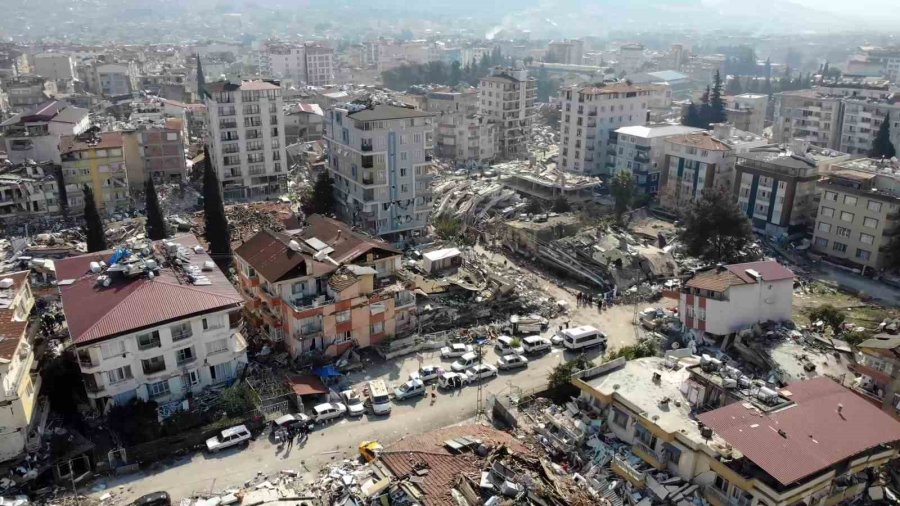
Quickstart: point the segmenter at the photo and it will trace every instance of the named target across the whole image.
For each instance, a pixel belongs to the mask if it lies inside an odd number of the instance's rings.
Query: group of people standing
[[[602,311],[604,303],[603,301],[603,297],[584,292],[577,292],[576,295],[577,306],[592,307],[596,303],[598,310]]]

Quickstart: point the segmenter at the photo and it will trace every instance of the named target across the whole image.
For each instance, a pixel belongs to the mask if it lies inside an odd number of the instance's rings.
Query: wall
[[[746,329],[759,322],[772,321],[784,321],[792,318],[793,280],[782,280],[773,282],[763,282],[755,284],[731,286],[726,293],[727,300],[722,301],[711,298],[695,296],[681,293],[679,308],[682,318],[687,318],[686,306],[690,300],[697,316],[700,309],[705,309],[705,322],[701,327],[698,315],[690,328],[701,328],[707,332],[716,335],[724,335]]]

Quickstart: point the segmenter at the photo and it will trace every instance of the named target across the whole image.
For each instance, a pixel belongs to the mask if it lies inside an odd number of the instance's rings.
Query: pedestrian
[[[593,296],[592,294],[588,294],[588,306],[593,305]]]
[[[569,328],[569,323],[571,323],[567,320],[565,323],[566,330],[567,329]]]
[[[287,449],[291,449],[293,445],[294,439],[294,431],[293,427],[288,427],[287,430]]]
[[[581,294],[579,291],[576,295],[576,297],[577,305],[580,306],[581,304]]]
[[[598,309],[601,313],[603,309],[603,300],[602,298],[598,298]]]

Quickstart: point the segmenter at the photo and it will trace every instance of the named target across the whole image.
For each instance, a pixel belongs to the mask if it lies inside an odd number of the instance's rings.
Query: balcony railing
[[[334,297],[326,295],[321,295],[313,297],[306,297],[291,299],[289,305],[296,311],[300,311],[313,308],[320,307],[333,303],[335,301]]]
[[[150,375],[164,371],[166,368],[164,361],[159,363],[150,365],[142,364],[142,369],[145,375]]]
[[[626,460],[617,455],[612,458],[611,470],[615,473],[624,478],[637,487],[643,487],[646,482],[646,473],[634,467]]]
[[[192,357],[187,357],[176,361],[177,366],[181,367],[181,366],[192,363],[193,362],[197,360],[196,356],[190,356]]]
[[[95,383],[91,383],[85,382],[85,388],[87,392],[92,393],[99,393],[105,390],[105,386],[101,384],[99,385]]]
[[[192,330],[188,329],[183,330],[172,330],[172,341],[179,341],[188,338],[192,336]]]
[[[161,342],[159,339],[155,339],[145,343],[138,343],[138,350],[146,350],[161,347]]]

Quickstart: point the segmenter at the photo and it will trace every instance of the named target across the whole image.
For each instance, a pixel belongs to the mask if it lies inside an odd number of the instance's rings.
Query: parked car
[[[509,354],[500,357],[497,361],[497,368],[501,370],[509,370],[519,368],[524,368],[528,366],[528,360],[524,356],[517,354]]]
[[[317,405],[313,408],[314,418],[316,422],[324,422],[333,419],[339,418],[345,415],[347,411],[347,407],[342,403],[325,403]]]
[[[246,426],[239,425],[222,430],[217,436],[207,439],[206,443],[207,449],[211,452],[216,452],[236,445],[248,443],[252,436]]]
[[[522,338],[522,346],[526,354],[536,354],[551,350],[552,345],[550,340],[538,335],[535,335]]]
[[[432,365],[427,365],[422,367],[417,371],[410,373],[409,378],[411,380],[417,379],[427,383],[438,378],[440,374],[444,372],[442,368]]]
[[[395,400],[406,400],[421,395],[425,395],[426,391],[426,387],[422,381],[418,379],[411,379],[394,389],[394,396]]]
[[[171,500],[169,494],[164,491],[159,491],[144,495],[132,502],[130,506],[171,506]]]
[[[441,348],[441,358],[455,358],[463,356],[464,354],[473,352],[473,346],[461,343],[452,343],[449,345]]]
[[[495,347],[499,355],[505,355],[511,353],[523,354],[524,350],[521,345],[513,346],[513,345],[517,340],[509,336],[503,335],[497,336]]]
[[[364,404],[362,399],[356,391],[352,389],[341,391],[341,394],[350,416],[360,416],[364,414],[365,410]]]
[[[438,385],[440,388],[449,390],[462,388],[467,383],[468,379],[464,373],[450,372],[446,372],[438,378]]]
[[[297,413],[291,414],[284,415],[274,420],[274,422],[278,427],[282,427],[286,428],[290,426],[304,425],[309,423],[313,420],[307,415],[302,413]]]
[[[451,370],[455,372],[463,372],[474,364],[478,363],[479,359],[475,353],[470,352],[463,355],[456,361],[451,364]]]
[[[467,382],[471,383],[472,382],[484,379],[496,377],[498,375],[498,371],[495,366],[488,364],[476,364],[469,368],[465,373],[467,377]]]

